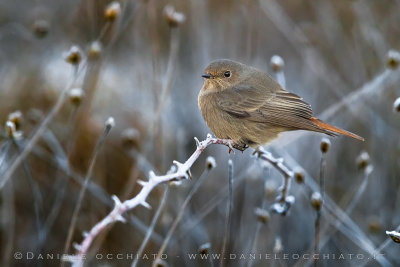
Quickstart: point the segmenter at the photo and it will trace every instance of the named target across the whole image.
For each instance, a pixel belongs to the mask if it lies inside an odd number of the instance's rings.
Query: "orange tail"
[[[314,124],[323,129],[326,130],[343,135],[345,135],[361,141],[364,141],[364,138],[352,133],[341,129],[326,123],[314,117],[312,117],[311,120]]]

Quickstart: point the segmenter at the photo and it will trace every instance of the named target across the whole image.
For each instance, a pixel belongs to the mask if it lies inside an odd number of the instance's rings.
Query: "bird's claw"
[[[233,151],[234,147],[234,144],[232,140],[229,140],[227,144],[228,148],[229,148],[228,152],[230,155],[231,152],[235,153],[234,149]]]
[[[233,145],[234,148],[241,151],[242,152],[243,152],[248,148],[250,147],[246,144],[242,143],[237,143]]]

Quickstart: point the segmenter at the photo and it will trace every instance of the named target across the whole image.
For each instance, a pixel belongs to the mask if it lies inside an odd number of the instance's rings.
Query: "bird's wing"
[[[233,87],[218,93],[219,94],[217,103],[220,108],[232,116],[246,120],[263,123],[267,123],[273,125],[290,129],[303,129],[317,131],[322,130],[310,120],[313,115],[312,110],[310,105],[304,102],[302,98],[295,94],[288,92],[278,85],[271,92],[271,88],[263,88],[260,83],[257,88],[250,86],[246,83],[239,83]]]
[[[217,93],[217,103],[220,108],[224,111],[235,117],[242,118],[247,118],[251,117],[251,114],[261,107],[265,103],[266,103],[269,97],[268,94],[263,94],[251,87],[243,84],[239,84],[234,86],[233,88],[229,88],[223,91]]]

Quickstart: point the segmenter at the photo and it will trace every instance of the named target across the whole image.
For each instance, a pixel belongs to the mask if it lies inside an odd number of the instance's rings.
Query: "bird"
[[[204,83],[198,95],[198,106],[207,125],[217,138],[231,140],[234,148],[243,151],[249,147],[256,148],[272,141],[281,133],[287,131],[304,130],[322,133],[332,136],[344,135],[364,142],[364,138],[352,133],[329,124],[315,117],[310,105],[299,96],[286,90],[268,74],[256,68],[228,59],[219,59],[212,62],[207,66],[203,75]]]

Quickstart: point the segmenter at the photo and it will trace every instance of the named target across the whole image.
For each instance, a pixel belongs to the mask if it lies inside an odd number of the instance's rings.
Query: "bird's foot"
[[[233,146],[234,148],[241,151],[242,152],[246,150],[246,149],[250,147],[246,144],[244,143],[234,143]]]
[[[233,151],[234,154],[234,150],[233,149],[235,144],[232,140],[228,139],[227,144],[225,145],[227,145],[229,149],[228,152],[229,154]]]

